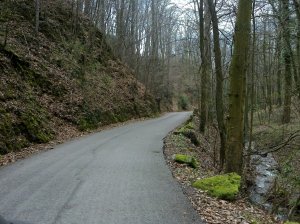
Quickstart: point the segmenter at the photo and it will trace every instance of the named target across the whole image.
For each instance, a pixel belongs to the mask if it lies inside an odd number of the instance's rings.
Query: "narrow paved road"
[[[0,169],[0,214],[9,219],[14,219],[32,222],[36,224],[136,224],[167,224],[202,223],[197,214],[190,204],[187,198],[182,192],[180,185],[174,180],[170,171],[164,160],[163,149],[163,138],[173,129],[185,121],[191,113],[170,113],[160,118],[139,122],[82,137],[55,147],[55,149],[36,154],[26,159]]]

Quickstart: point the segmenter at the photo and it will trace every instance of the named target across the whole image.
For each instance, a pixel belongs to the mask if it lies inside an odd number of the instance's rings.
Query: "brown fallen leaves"
[[[165,140],[165,149],[164,151],[166,159],[174,177],[182,186],[183,191],[187,196],[197,212],[205,223],[212,224],[278,224],[282,224],[283,222],[273,215],[260,208],[255,205],[251,204],[247,198],[237,200],[230,202],[210,197],[203,191],[191,187],[192,182],[196,180],[211,176],[217,173],[217,171],[214,166],[212,148],[210,144],[210,140],[202,136],[197,136],[200,138],[201,146],[196,148],[187,138],[170,133]],[[172,159],[172,155],[178,153],[195,156],[200,165],[198,169],[194,169],[184,164],[175,163]]]

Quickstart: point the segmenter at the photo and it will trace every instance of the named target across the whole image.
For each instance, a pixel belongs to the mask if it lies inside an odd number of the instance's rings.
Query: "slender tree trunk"
[[[285,80],[284,99],[283,110],[282,119],[282,123],[285,124],[290,122],[291,106],[291,102],[292,72],[291,68],[292,58],[292,53],[289,49],[290,31],[286,27],[283,31],[283,35],[285,39],[284,44],[285,42],[284,55],[285,70],[284,75]],[[289,10],[289,0],[281,0],[283,8],[284,24],[284,26],[289,27],[290,23]]]
[[[106,29],[105,14],[105,2],[104,0],[100,0],[100,5],[99,3],[100,11],[100,29],[103,34],[106,34]]]
[[[36,11],[35,22],[35,32],[37,35],[39,28],[39,20],[40,6],[40,0],[35,0],[35,7]]]
[[[235,28],[234,41],[234,48],[230,70],[229,104],[228,108],[227,125],[227,143],[225,172],[227,173],[231,172],[235,172],[241,175],[242,173],[242,168],[243,160],[242,162],[243,148],[243,114],[245,83],[245,76],[247,68],[247,61],[250,38],[251,11],[252,5],[252,0],[239,0],[238,5],[238,10]]]
[[[213,2],[213,0],[208,0],[208,3],[211,15],[213,28],[213,40],[214,46],[215,60],[216,82],[216,96],[215,100],[216,106],[216,112],[219,132],[221,145],[220,146],[220,169],[222,169],[225,161],[226,137],[225,132],[224,119],[223,112],[224,114],[223,95],[223,82],[222,61],[220,46],[220,43],[218,25],[218,20],[217,16]]]
[[[200,127],[199,129],[201,133],[205,132],[206,119],[207,109],[207,74],[208,70],[207,59],[205,55],[205,50],[204,21],[204,8],[203,10],[204,1],[200,0],[200,2],[197,1],[198,5],[199,15],[200,26],[199,24],[200,30],[200,42],[201,62],[201,70],[200,68],[201,76],[201,90],[200,111]]]
[[[251,157],[250,156],[252,146],[253,132],[253,125],[254,105],[254,85],[255,61],[255,53],[256,33],[256,24],[254,8],[255,9],[256,0],[253,0],[252,12],[253,26],[252,31],[253,29],[252,44],[251,63],[251,81],[250,86],[251,84],[250,97],[250,103],[251,107],[250,116],[250,123],[249,136],[248,155],[246,159],[246,165],[249,166],[250,164]]]
[[[124,24],[124,0],[117,0],[116,8],[117,12],[116,20],[117,26],[116,31],[117,39],[116,50],[117,55],[121,60],[123,56],[124,44],[125,40],[124,29],[125,29]]]
[[[212,21],[207,0],[205,0],[204,3],[204,9],[205,7],[204,14],[204,41],[206,65],[207,68],[206,73],[206,82],[205,86],[206,90],[206,123],[210,123],[210,125],[213,121],[213,109],[214,111],[213,102],[214,96],[212,82],[212,75],[213,77],[212,71],[212,67],[211,42],[212,44],[211,35],[211,25]]]
[[[292,78],[292,65],[296,73],[295,63],[293,59],[292,47],[290,42],[291,36],[289,27],[290,27],[289,3],[289,0],[280,0],[279,3],[279,12],[276,8],[273,1],[270,0],[268,1],[272,7],[274,12],[276,13],[282,29],[283,39],[283,55],[285,67],[284,75],[285,83],[284,94],[283,111],[281,121],[284,125],[285,124],[290,122],[291,106],[291,100]]]
[[[298,99],[300,99],[300,85],[299,81],[300,77],[300,6],[297,0],[293,0],[293,2],[297,18],[297,41],[296,48],[297,56],[296,54],[298,68],[296,73],[296,70],[295,73],[295,77],[298,81],[297,80],[296,84],[298,95]]]
[[[93,15],[90,15],[91,9],[91,0],[85,0],[84,9],[84,14],[91,17]]]
[[[278,34],[277,39],[276,45],[277,44],[276,48],[277,66],[276,80],[277,88],[277,102],[276,102],[278,106],[282,106],[282,97],[281,80],[282,71],[281,54],[282,50],[281,37],[281,33],[279,30]]]

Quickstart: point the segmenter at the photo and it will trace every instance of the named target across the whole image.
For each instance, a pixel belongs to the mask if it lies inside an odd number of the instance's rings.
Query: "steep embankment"
[[[92,25],[90,21],[81,16],[75,17],[70,4],[63,1],[43,1],[40,14],[40,25],[38,34],[34,33],[35,15],[33,1],[27,0],[19,0],[15,1],[0,1],[0,129],[0,154],[4,154],[10,151],[18,150],[27,146],[32,142],[43,143],[55,138],[59,134],[61,126],[70,124],[77,127],[81,130],[93,129],[99,126],[144,116],[150,116],[158,112],[154,98],[146,92],[145,87],[135,79],[131,70],[114,57],[110,48],[101,32]]]

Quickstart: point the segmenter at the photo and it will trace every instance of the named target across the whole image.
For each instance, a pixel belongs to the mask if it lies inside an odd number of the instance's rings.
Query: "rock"
[[[192,157],[180,154],[177,154],[172,157],[174,157],[174,161],[180,163],[185,163],[189,165],[194,168],[197,168],[199,165],[200,164],[196,161],[194,157]]]
[[[196,188],[198,188],[207,192],[209,196],[216,197],[225,200],[230,200],[230,201],[235,199],[235,197],[239,190],[238,190],[241,183],[241,176],[235,173],[227,173],[229,174],[219,175],[215,176],[194,182],[192,186]]]

